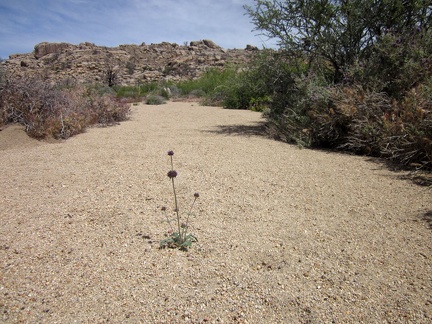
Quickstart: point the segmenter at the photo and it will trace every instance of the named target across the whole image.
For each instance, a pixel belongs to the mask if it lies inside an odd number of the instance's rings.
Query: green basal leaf
[[[182,247],[190,247],[192,244],[192,242],[188,240],[187,239],[184,243],[183,241]]]

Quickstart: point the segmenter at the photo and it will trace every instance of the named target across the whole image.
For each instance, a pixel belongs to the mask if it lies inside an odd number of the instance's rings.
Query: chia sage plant
[[[174,200],[174,210],[176,217],[175,219],[177,227],[177,231],[175,232],[172,226],[171,222],[173,221],[167,214],[167,208],[162,206],[162,211],[164,212],[166,219],[171,229],[171,233],[169,237],[165,239],[160,242],[160,248],[166,248],[164,247],[174,248],[178,248],[182,250],[187,250],[191,246],[193,242],[198,242],[197,238],[192,233],[188,233],[189,223],[189,219],[192,213],[193,208],[196,201],[199,197],[199,193],[197,192],[194,193],[194,198],[188,213],[187,214],[186,221],[182,223],[181,219],[177,196],[175,185],[175,179],[178,174],[174,169],[173,162],[173,158],[174,152],[171,150],[167,152],[170,157],[171,163],[171,170],[166,174],[170,179],[172,183],[172,187]]]

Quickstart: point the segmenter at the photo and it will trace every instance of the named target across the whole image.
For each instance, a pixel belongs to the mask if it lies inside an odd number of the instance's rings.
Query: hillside
[[[107,82],[107,74],[114,76],[116,83],[124,85],[132,85],[142,82],[161,80],[171,80],[175,81],[197,77],[207,68],[247,62],[258,49],[249,45],[244,49],[224,49],[210,40],[201,40],[182,45],[165,42],[159,44],[123,45],[116,47],[105,47],[86,42],[76,45],[65,43],[41,43],[36,45],[33,53],[11,55],[4,63],[7,71],[15,77],[21,77],[37,73],[41,73],[50,79],[55,80],[67,78],[72,78],[82,82]]]

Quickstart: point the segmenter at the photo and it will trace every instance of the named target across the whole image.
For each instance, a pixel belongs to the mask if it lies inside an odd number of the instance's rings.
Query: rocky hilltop
[[[123,45],[116,47],[105,47],[86,42],[76,45],[65,43],[51,43],[45,42],[36,45],[32,53],[11,55],[4,63],[8,73],[14,77],[24,77],[36,73],[40,73],[52,80],[58,80],[68,78],[72,78],[82,82],[98,82],[113,83],[125,85],[134,85],[138,83],[161,80],[171,80],[175,81],[199,77],[208,67],[222,67],[228,64],[239,64],[249,61],[258,49],[248,44],[245,49],[224,49],[210,40],[201,40],[182,45],[165,42],[159,44]]]

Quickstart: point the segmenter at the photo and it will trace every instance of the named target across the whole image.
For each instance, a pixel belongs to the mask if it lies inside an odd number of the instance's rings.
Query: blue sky
[[[195,40],[210,39],[223,48],[243,48],[248,44],[254,45],[260,48],[275,46],[257,32],[242,5],[254,5],[254,0],[0,0],[0,57],[6,59],[11,54],[32,52],[35,44],[45,41],[77,44],[88,41],[97,45],[113,47],[122,44],[160,43],[164,41],[181,44]]]

